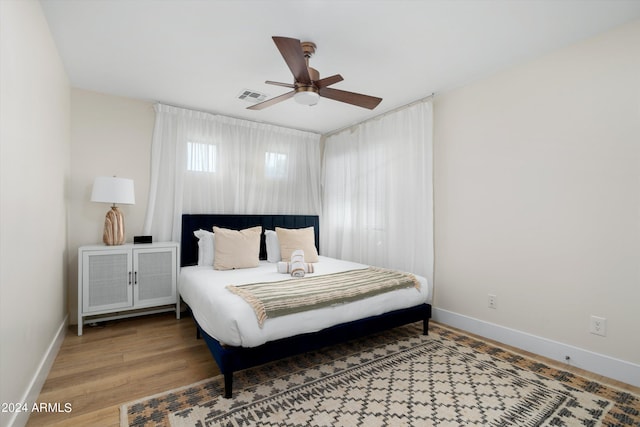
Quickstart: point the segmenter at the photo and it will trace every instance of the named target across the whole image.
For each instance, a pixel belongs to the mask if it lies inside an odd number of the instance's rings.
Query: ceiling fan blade
[[[337,74],[329,77],[324,78],[314,82],[315,86],[320,89],[342,81],[343,79],[341,75]]]
[[[285,100],[292,97],[295,93],[295,91],[291,91],[284,94],[259,103],[258,103],[246,108],[252,110],[260,110],[276,104]]]
[[[319,95],[323,97],[369,109],[374,109],[382,100],[382,98],[374,97],[357,93],[340,90],[324,87],[319,90]]]
[[[311,84],[311,80],[300,41],[296,39],[283,37],[273,36],[272,38],[277,47],[291,71],[294,77],[296,82],[307,84]]]
[[[285,83],[270,81],[265,81],[266,84],[270,84],[273,85],[286,87],[291,88],[295,88],[295,85],[293,84]]]

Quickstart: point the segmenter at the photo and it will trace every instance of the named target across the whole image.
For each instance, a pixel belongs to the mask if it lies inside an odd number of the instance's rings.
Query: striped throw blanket
[[[338,273],[273,282],[257,283],[237,286],[228,284],[227,289],[245,299],[255,311],[260,327],[262,327],[266,319],[285,315],[354,301],[394,290],[413,287],[420,289],[420,283],[414,275],[375,267],[371,267],[364,269],[352,270]]]

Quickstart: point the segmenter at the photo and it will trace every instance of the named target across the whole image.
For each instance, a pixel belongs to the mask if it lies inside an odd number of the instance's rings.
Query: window
[[[286,178],[288,174],[287,154],[272,152],[265,152],[265,177],[279,179]]]
[[[217,155],[217,148],[215,144],[205,143],[187,142],[187,171],[199,172],[216,173]]]

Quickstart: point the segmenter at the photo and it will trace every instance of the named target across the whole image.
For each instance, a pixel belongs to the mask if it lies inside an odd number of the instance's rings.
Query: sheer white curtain
[[[432,130],[433,124],[432,101],[418,102],[401,110],[369,121],[328,137],[325,142],[323,168],[323,209],[320,247],[324,255],[385,267],[398,269],[422,275],[432,281],[433,273],[433,201],[432,168]]]
[[[320,137],[316,134],[163,105],[158,103],[155,107],[156,117],[151,152],[151,179],[148,205],[144,228],[145,234],[153,235],[155,240],[179,240],[182,213],[302,214],[320,214]]]

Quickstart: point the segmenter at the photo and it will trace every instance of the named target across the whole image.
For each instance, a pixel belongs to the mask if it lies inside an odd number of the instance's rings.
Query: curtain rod
[[[385,112],[379,114],[365,120],[361,122],[353,123],[338,129],[334,130],[322,135],[323,139],[329,137],[346,130],[364,123],[381,118],[385,116],[402,110],[418,104],[436,96],[435,92],[433,92],[427,96],[411,102],[407,104],[397,107]]]
[[[301,132],[319,135],[322,138],[322,133],[317,131],[306,129],[285,126],[270,122],[253,119],[249,119],[231,115],[219,113],[214,112],[206,110],[197,110],[193,108],[163,102],[159,101],[154,101],[156,103],[176,108],[197,112],[209,114],[214,116],[230,118],[236,120],[260,124],[285,129]]]

